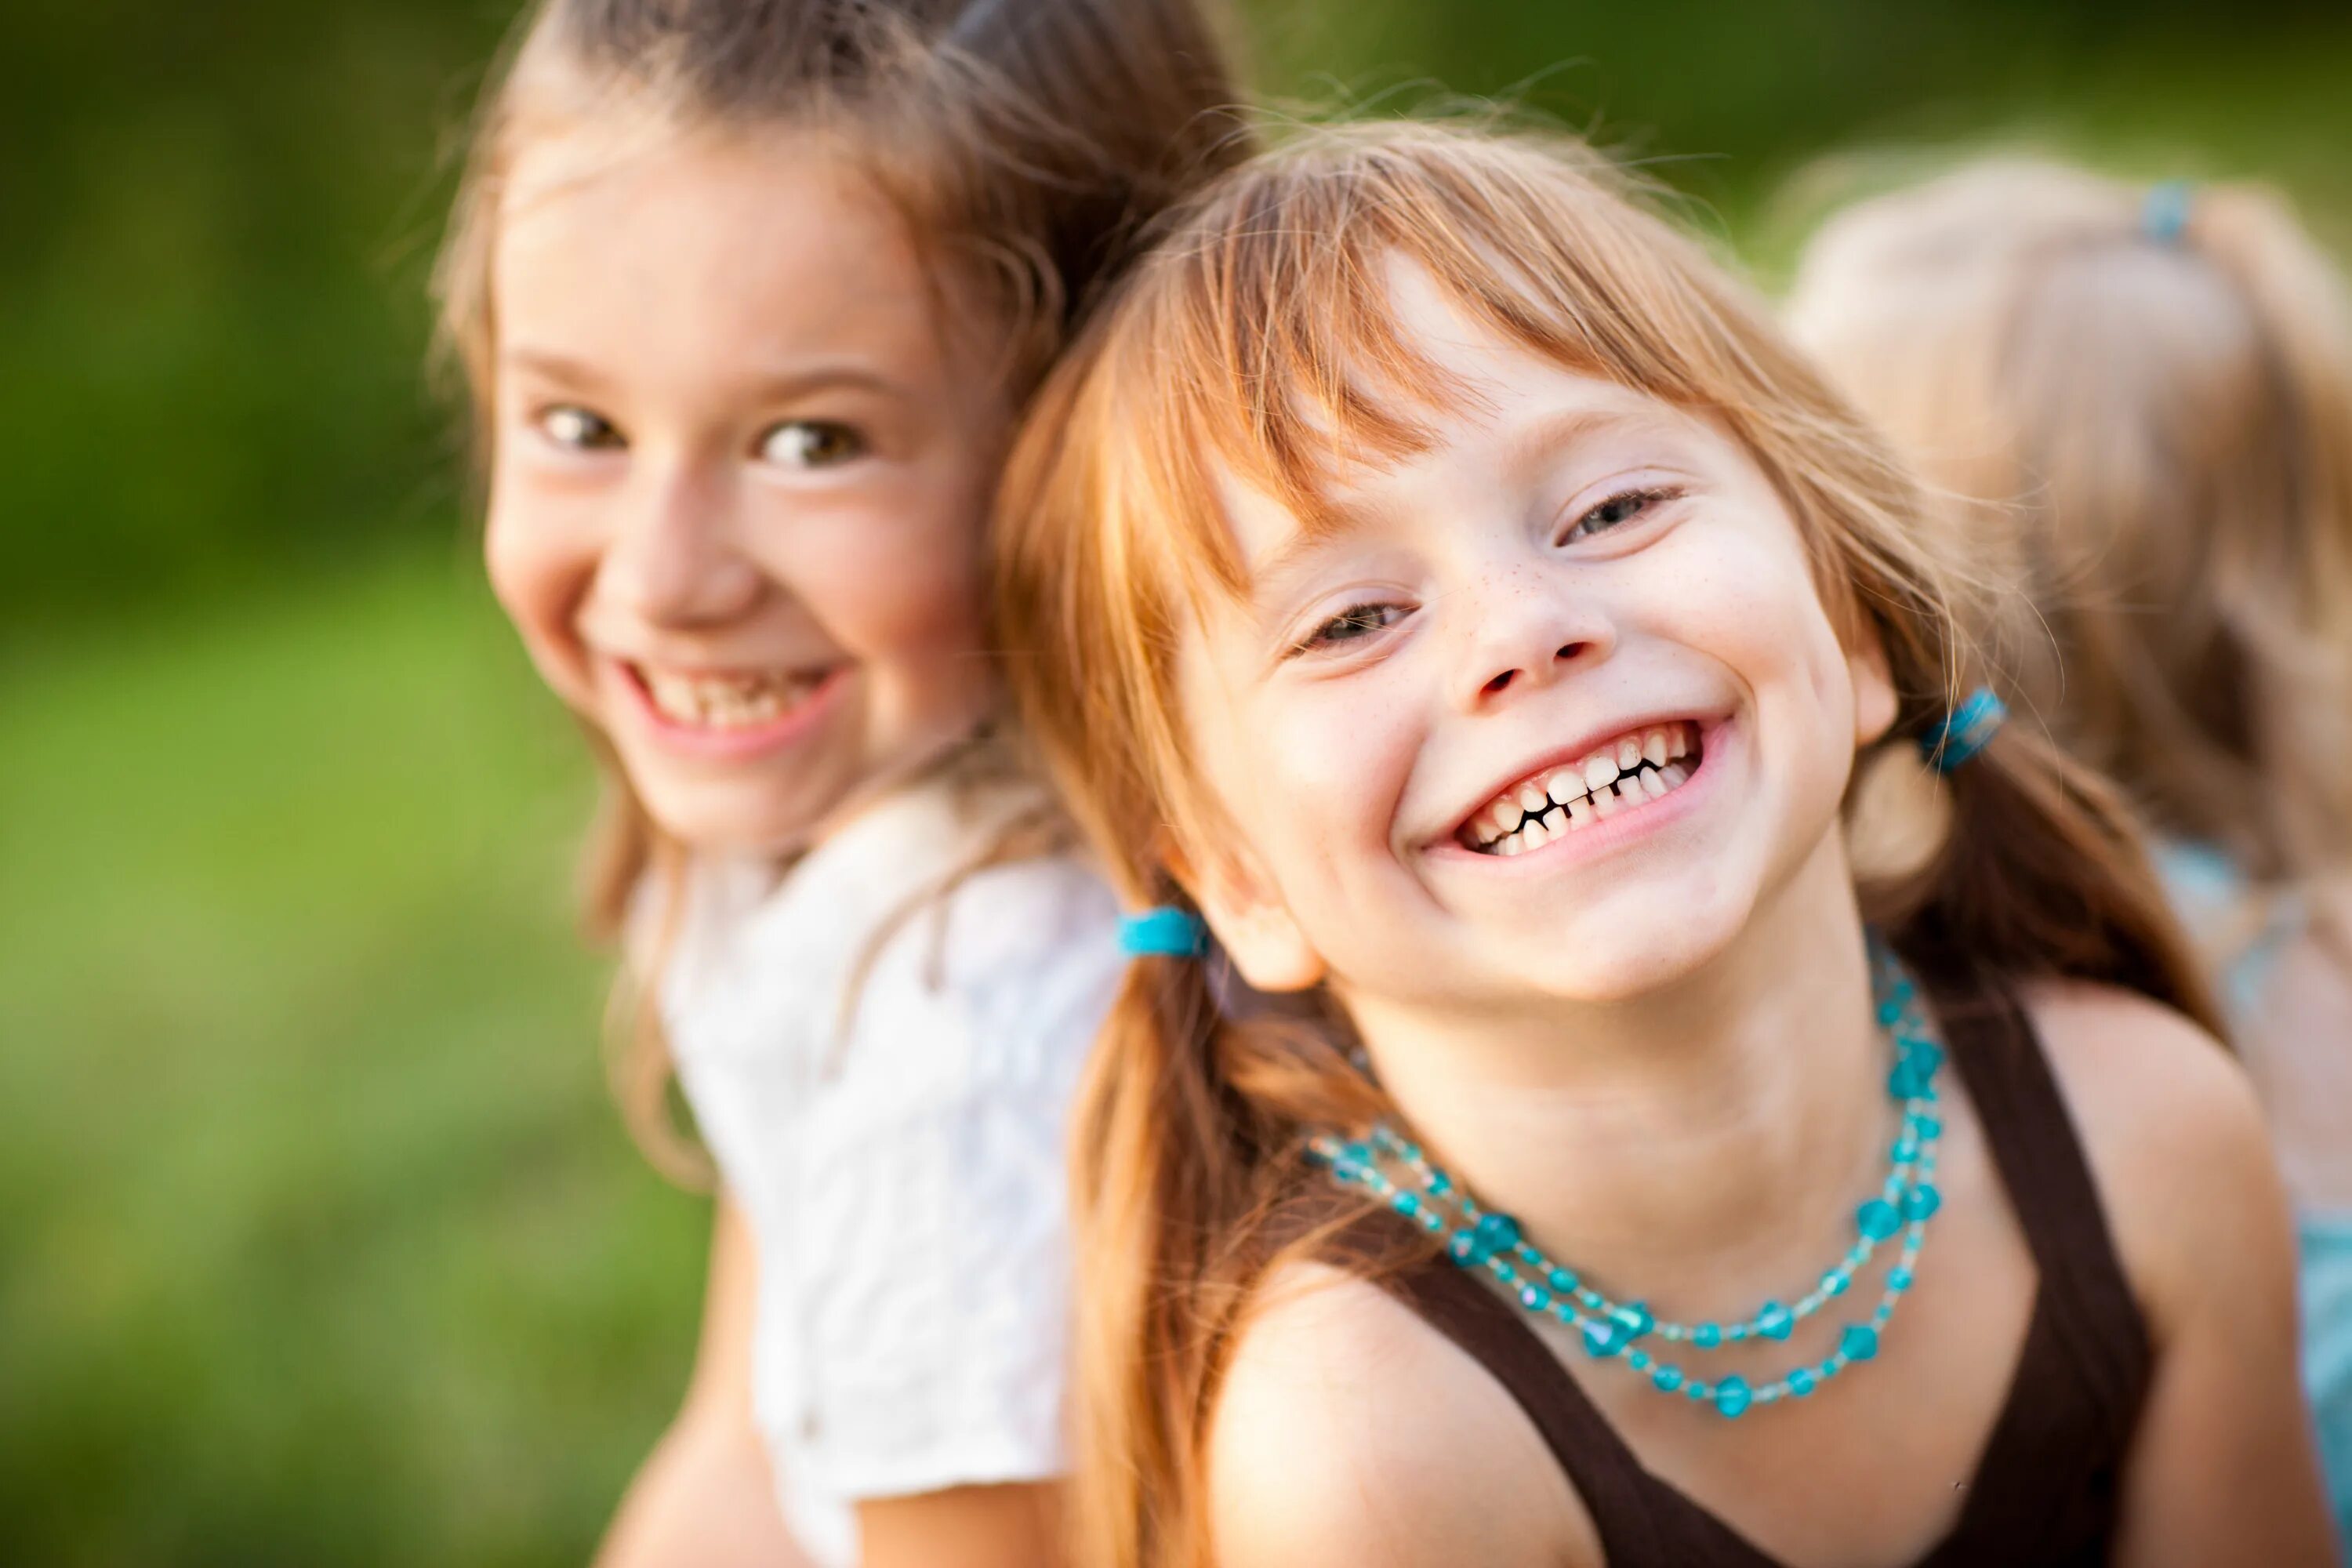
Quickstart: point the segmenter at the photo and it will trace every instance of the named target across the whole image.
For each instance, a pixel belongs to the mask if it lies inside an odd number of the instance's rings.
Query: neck
[[[1869,967],[1842,846],[1833,833],[1775,898],[1754,912],[1733,945],[1666,989],[1608,1005],[1565,1005],[1512,1019],[1440,1022],[1381,1002],[1352,1006],[1379,1074],[1415,1136],[1486,1205],[1514,1215],[1535,1244],[1609,1287],[1647,1292],[1661,1310],[1717,1310],[1727,1277],[1775,1272],[1835,1245],[1862,1191],[1872,1183],[1895,1121],[1884,1090],[1885,1051],[1871,1009]]]

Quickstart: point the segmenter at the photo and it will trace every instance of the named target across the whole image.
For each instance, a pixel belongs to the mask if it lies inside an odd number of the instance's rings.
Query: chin
[[[1700,900],[1647,899],[1642,911],[1597,907],[1574,922],[1562,939],[1547,944],[1535,957],[1530,977],[1540,989],[1582,1004],[1626,1003],[1669,988],[1705,968],[1731,946],[1744,924],[1746,911],[1718,891],[1716,897]]]
[[[682,782],[639,775],[635,780],[642,805],[665,835],[692,850],[725,855],[783,855],[792,853],[845,793],[837,788],[809,792],[780,790],[772,780]]]

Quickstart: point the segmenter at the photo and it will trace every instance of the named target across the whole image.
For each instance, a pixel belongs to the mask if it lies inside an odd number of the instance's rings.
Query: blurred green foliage
[[[574,741],[513,653],[469,566],[438,555],[234,603],[184,606],[10,666],[0,716],[0,879],[10,910],[0,970],[0,1562],[27,1564],[578,1562],[684,1383],[701,1259],[701,1205],[653,1178],[615,1130],[596,1063],[602,980],[563,910],[564,857],[586,803]]]
[[[205,590],[352,556],[391,537],[444,535],[459,488],[453,420],[425,391],[425,277],[473,90],[513,13],[495,1],[226,0],[205,6],[133,5],[124,0],[35,0],[13,8],[0,70],[0,421],[9,459],[12,570],[0,583],[12,640],[105,605]],[[1904,0],[1671,0],[1638,6],[1486,0],[1255,0],[1246,27],[1268,84],[1290,97],[1416,97],[1416,81],[1472,92],[1508,91],[1630,152],[1737,218],[1790,162],[1843,140],[1953,136],[2019,121],[2098,143],[2158,135],[2284,174],[2331,202],[2342,199],[2352,24],[2341,5]]]
[[[442,155],[510,12],[476,0],[401,0],[401,4],[132,4],[126,0],[37,0],[11,7],[0,79],[0,436],[8,457],[10,571],[0,591],[18,638],[83,614],[341,560],[393,533],[446,535],[457,489],[444,416],[423,392],[424,279],[443,203]]]
[[[0,46],[0,432],[8,572],[0,577],[0,1563],[540,1563],[580,1561],[683,1384],[698,1294],[703,1205],[660,1184],[629,1149],[606,1105],[596,1048],[603,973],[567,923],[565,860],[586,806],[580,749],[500,626],[474,567],[454,414],[426,390],[425,279],[449,186],[449,149],[512,9],[501,0],[222,0],[203,7],[19,0]],[[2085,152],[2142,172],[2275,175],[2338,242],[2352,238],[2352,16],[2341,5],[1693,0],[1624,7],[1538,0],[1255,0],[1245,8],[1264,81],[1288,99],[1416,104],[1435,88],[1507,92],[1651,163],[1724,239],[1777,267],[1818,195],[1873,175],[1817,163],[1843,146],[1938,146],[1990,136]],[[1809,196],[1775,198],[1807,166]]]

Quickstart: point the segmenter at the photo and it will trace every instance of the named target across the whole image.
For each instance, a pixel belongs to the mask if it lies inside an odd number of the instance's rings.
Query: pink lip
[[[1465,847],[1452,834],[1430,845],[1424,852],[1442,862],[1469,864],[1499,875],[1527,875],[1528,865],[1538,866],[1538,875],[1580,860],[1604,856],[1630,843],[1664,830],[1698,808],[1719,773],[1724,758],[1738,743],[1729,721],[1707,721],[1683,718],[1699,730],[1700,765],[1684,784],[1663,797],[1627,808],[1555,838],[1532,850],[1510,857],[1481,853]],[[1569,752],[1554,761],[1559,763],[1584,752]],[[1588,743],[1596,746],[1605,734]]]
[[[606,660],[615,681],[629,693],[642,727],[665,749],[690,757],[742,762],[790,746],[821,723],[845,686],[852,669],[847,664],[833,667],[806,699],[772,721],[754,727],[719,730],[683,724],[660,711],[638,674],[625,660]]]

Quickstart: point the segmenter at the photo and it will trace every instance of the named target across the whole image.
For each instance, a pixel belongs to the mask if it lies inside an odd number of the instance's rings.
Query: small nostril
[[[1483,689],[1485,694],[1493,695],[1500,692],[1506,689],[1515,676],[1515,671],[1506,670],[1491,679]]]

